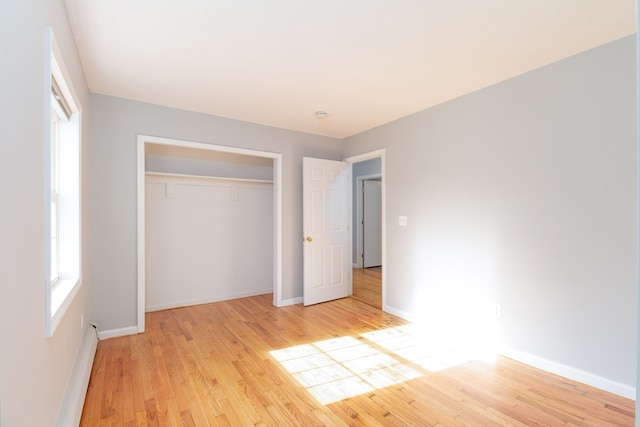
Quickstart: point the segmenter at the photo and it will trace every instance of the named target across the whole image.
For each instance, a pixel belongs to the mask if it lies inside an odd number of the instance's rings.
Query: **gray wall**
[[[506,345],[512,349],[585,371],[622,384],[636,386],[637,201],[636,94],[635,37],[628,37],[344,140],[346,157],[386,147],[387,277],[387,306],[412,315],[429,308],[435,302],[475,299],[502,303],[500,331]],[[409,227],[398,228],[397,216],[407,214]]]
[[[50,426],[55,424],[72,368],[78,353],[84,331],[80,321],[82,314],[87,323],[91,318],[89,294],[87,241],[88,235],[86,209],[83,209],[83,285],[51,338],[45,339],[45,178],[44,174],[45,148],[48,143],[48,127],[44,113],[50,108],[46,68],[48,53],[45,41],[48,26],[52,27],[73,85],[83,109],[83,153],[85,161],[89,150],[88,125],[88,90],[62,1],[0,1],[0,217],[0,424],[4,426]],[[89,196],[88,180],[83,179],[83,203],[85,207]]]
[[[102,329],[111,330],[135,326],[137,305],[136,222],[136,135],[141,134],[283,153],[283,300],[302,296],[302,156],[309,156],[338,160],[342,158],[342,145],[340,140],[285,130],[101,95],[92,94],[90,98],[92,113],[90,126],[93,145],[88,165],[92,190],[91,209],[91,259],[92,301],[95,317]]]
[[[636,111],[640,113],[640,33],[637,32],[637,24],[640,23],[640,7],[638,7],[640,2],[636,1],[636,106],[637,110]],[[638,164],[640,164],[640,114],[636,116],[636,145],[638,152],[636,155],[638,160]],[[636,319],[637,325],[636,329],[637,345],[637,354],[640,354],[640,320],[636,314]],[[638,381],[636,377],[636,408],[638,407],[637,403],[640,399],[640,389],[637,385]],[[637,368],[636,372],[640,372],[640,361],[636,355],[636,360]],[[636,307],[640,307],[640,292],[637,292],[637,303]],[[640,427],[640,417],[636,415],[636,427]],[[640,288],[640,274],[636,278],[636,283]],[[640,173],[638,176],[638,183],[640,187]],[[639,268],[636,272],[640,273]],[[640,240],[638,246],[640,249]],[[640,215],[639,217],[639,224],[640,222]]]
[[[636,111],[640,113],[640,33],[636,32],[636,93]],[[640,383],[640,361],[638,357],[636,357],[637,369],[636,378],[636,402],[640,401],[640,387],[637,387],[637,384]],[[640,114],[636,114],[636,124],[637,128],[636,138],[637,142],[636,146],[638,151],[640,152]],[[637,350],[637,354],[640,354],[640,320],[636,314],[637,328]],[[637,16],[636,23],[640,23],[640,1],[636,1],[636,10]],[[640,292],[637,292],[637,305],[639,311],[640,309]],[[636,427],[640,427],[640,417],[636,416],[635,423]],[[638,179],[640,180],[640,175],[638,175]],[[640,282],[638,282],[638,286],[640,286]],[[636,414],[639,412],[636,409]],[[640,162],[640,156],[638,158]]]

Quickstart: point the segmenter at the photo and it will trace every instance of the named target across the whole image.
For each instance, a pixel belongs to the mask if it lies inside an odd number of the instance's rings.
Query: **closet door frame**
[[[282,297],[282,153],[277,153],[188,141],[144,135],[138,134],[137,139],[137,267],[138,271],[137,280],[137,329],[139,334],[145,331],[145,303],[146,281],[145,263],[146,258],[145,237],[145,197],[145,161],[147,144],[164,145],[220,152],[272,159],[273,163],[273,190],[274,222],[273,226],[274,234],[273,305],[280,308],[283,304]]]

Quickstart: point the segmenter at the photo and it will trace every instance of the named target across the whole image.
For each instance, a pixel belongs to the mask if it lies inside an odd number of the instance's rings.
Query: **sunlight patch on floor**
[[[496,352],[494,329],[490,322],[479,322],[476,316],[473,321],[465,318],[447,319],[437,322],[410,324],[362,333],[359,337],[347,336],[271,351],[271,355],[304,387],[322,404],[328,404],[347,398],[367,393],[422,376],[414,367],[419,367],[430,372],[437,372],[464,364],[473,360],[495,360]]]
[[[447,350],[445,346],[440,345],[433,342],[425,341],[408,333],[402,327],[398,327],[362,334],[362,336],[391,352],[407,360],[411,361],[432,372],[442,371],[441,370],[468,362],[466,358],[460,356]]]
[[[270,354],[302,385],[322,404],[329,404],[350,397],[366,393],[395,384],[419,377],[422,374],[397,360],[354,337],[346,336],[333,339],[271,351]]]

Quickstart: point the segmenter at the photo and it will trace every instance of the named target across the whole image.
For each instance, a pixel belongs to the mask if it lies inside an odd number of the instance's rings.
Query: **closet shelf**
[[[269,184],[273,184],[273,180],[265,180],[245,178],[239,178],[223,177],[203,175],[198,175],[182,174],[162,172],[146,171],[145,174],[146,176],[155,177],[168,177],[173,178],[196,179],[221,181],[239,182],[252,183]]]

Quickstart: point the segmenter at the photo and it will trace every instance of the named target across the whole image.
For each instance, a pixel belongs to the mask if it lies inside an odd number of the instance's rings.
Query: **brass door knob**
[[[312,238],[309,236],[308,236],[304,239],[308,242],[312,242]]]

